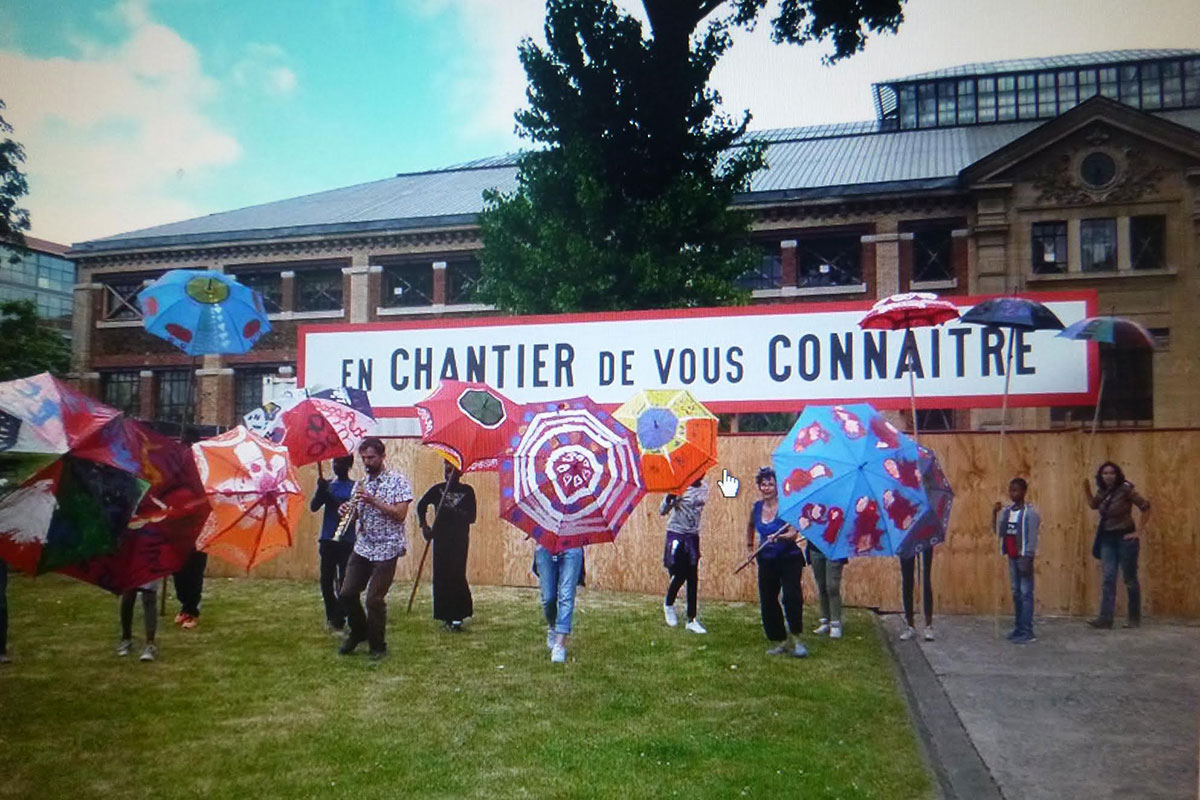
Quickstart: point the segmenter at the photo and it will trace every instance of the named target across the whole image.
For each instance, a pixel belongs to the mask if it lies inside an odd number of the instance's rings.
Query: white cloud
[[[232,81],[237,87],[261,92],[273,96],[280,96],[289,94],[297,88],[297,75],[293,70],[282,63],[286,60],[286,52],[278,45],[267,43],[247,43],[243,50],[243,55],[230,71]]]
[[[144,2],[121,2],[115,10],[127,33],[119,44],[106,47],[90,41],[81,42],[77,57],[40,59],[0,50],[0,75],[5,75],[4,97],[16,139],[26,146],[30,194],[23,202],[30,209],[35,236],[69,243],[197,215],[201,211],[183,198],[183,192],[203,171],[232,164],[242,152],[237,140],[206,113],[206,106],[216,98],[220,85],[203,71],[196,49],[170,28],[152,20]]]

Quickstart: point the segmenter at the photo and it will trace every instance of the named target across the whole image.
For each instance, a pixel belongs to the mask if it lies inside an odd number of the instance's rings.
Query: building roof
[[[507,192],[516,188],[516,154],[480,159],[444,169],[412,173],[120,234],[75,245],[71,252],[78,256],[126,250],[381,231],[386,232],[473,225],[483,206],[482,193],[489,188]],[[755,204],[819,196],[834,197],[918,190],[954,189],[961,170],[1048,122],[1043,120],[911,130],[883,130],[878,120],[770,130],[747,134],[767,143],[767,168],[753,178],[751,191],[737,198],[738,204]],[[1155,115],[1200,132],[1200,108],[1159,112]],[[1057,63],[1083,55],[993,64]],[[1123,54],[1185,53],[1190,51],[1114,51]],[[1104,54],[1086,54],[1094,59]]]
[[[1195,56],[1200,58],[1200,50],[1190,49],[1132,49],[1128,50],[1101,51],[1084,53],[966,64],[880,81],[875,85],[882,85],[943,78],[1000,74],[1086,66],[1096,66],[1149,60]]]

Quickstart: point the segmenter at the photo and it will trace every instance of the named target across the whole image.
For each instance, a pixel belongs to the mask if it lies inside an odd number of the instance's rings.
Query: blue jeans
[[[543,609],[547,623],[556,633],[566,635],[571,633],[572,620],[575,602],[575,594],[583,562],[583,549],[579,548],[567,550],[557,555],[553,555],[547,550],[540,546],[535,549],[535,562],[539,579]]]
[[[1127,617],[1134,622],[1140,621],[1140,586],[1138,578],[1138,563],[1140,548],[1139,540],[1118,538],[1105,536],[1101,541],[1100,548],[1103,578],[1101,603],[1099,617],[1103,620],[1112,620],[1114,614],[1117,572],[1120,567],[1128,593]]]
[[[1019,636],[1033,636],[1034,586],[1034,568],[1032,556],[1009,557],[1010,571],[1010,579],[1014,610],[1015,624],[1014,632]]]

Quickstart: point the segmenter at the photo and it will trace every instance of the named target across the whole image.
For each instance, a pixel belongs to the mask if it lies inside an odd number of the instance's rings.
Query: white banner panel
[[[830,303],[530,317],[497,317],[302,326],[299,332],[298,374],[302,386],[347,386],[366,389],[379,416],[407,416],[441,379],[483,381],[521,403],[585,395],[602,404],[619,405],[640,389],[684,386],[715,412],[797,411],[807,403],[869,401],[882,408],[908,407],[910,381],[906,365],[912,362],[918,406],[930,408],[999,406],[1004,389],[1008,331],[958,323],[911,331],[864,331],[857,326],[869,303]],[[1009,404],[1015,406],[1085,405],[1094,403],[1099,380],[1096,346],[1055,337],[1052,331],[1016,334]],[[1094,291],[1036,294],[1068,325],[1091,314],[1097,300]],[[952,298],[964,312],[983,298]]]

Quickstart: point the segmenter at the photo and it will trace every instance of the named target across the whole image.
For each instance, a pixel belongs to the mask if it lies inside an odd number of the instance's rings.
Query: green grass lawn
[[[444,633],[431,619],[428,596],[405,616],[406,586],[392,590],[388,659],[380,663],[335,654],[337,640],[325,633],[316,582],[209,579],[201,627],[184,632],[162,619],[159,662],[148,664],[115,656],[118,600],[92,587],[52,575],[33,580],[13,576],[9,585],[11,665],[0,666],[0,798],[315,797],[853,797],[914,798],[928,796],[931,787],[885,650],[867,613],[851,612],[841,642],[806,637],[813,656],[805,660],[767,656],[755,605],[712,602],[701,607],[706,637],[665,628],[657,598],[582,591],[567,665],[550,664],[534,591],[483,587],[475,590],[477,618],[465,634]],[[140,603],[134,627],[140,640]]]

